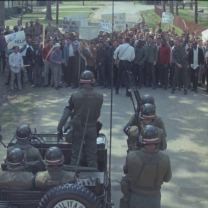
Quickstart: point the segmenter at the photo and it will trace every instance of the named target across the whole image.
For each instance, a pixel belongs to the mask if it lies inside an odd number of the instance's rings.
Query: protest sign
[[[81,23],[79,22],[81,21],[76,21],[71,19],[68,17],[63,17],[62,26],[62,30],[65,32],[72,32],[79,33],[79,27]]]
[[[202,34],[202,39],[204,44],[208,39],[208,29],[204,31],[200,34]]]
[[[112,22],[108,21],[110,20],[101,19],[100,22],[99,26],[100,24],[100,31],[102,31],[108,33],[112,33]]]
[[[115,13],[114,16],[114,30],[117,31],[124,31],[126,28],[126,18],[125,13]],[[112,23],[112,14],[103,14],[102,16],[101,14],[101,19],[105,19],[111,21]]]
[[[79,37],[80,39],[91,40],[98,37],[98,33],[100,28],[100,26],[92,26],[84,27],[80,26],[79,31]]]
[[[12,49],[14,45],[15,46],[22,46],[27,44],[25,39],[25,35],[24,31],[21,31],[16,33],[10,34],[5,36],[5,39],[8,44],[7,48],[10,49]]]
[[[87,15],[85,14],[77,14],[75,15],[71,15],[70,18],[71,19],[75,21],[80,21],[80,26],[88,26],[88,24]]]
[[[171,13],[163,12],[162,15],[162,23],[166,23],[173,24],[174,18],[174,17]]]

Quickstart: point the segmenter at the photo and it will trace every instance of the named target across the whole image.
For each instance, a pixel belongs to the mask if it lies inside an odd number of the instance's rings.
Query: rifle
[[[0,134],[0,141],[5,148],[7,148],[7,147],[2,141],[2,135]],[[1,125],[0,127],[0,131],[1,133]]]
[[[132,102],[135,114],[136,121],[139,132],[139,136],[140,135],[141,129],[142,129],[138,111],[136,109],[134,101],[131,90],[132,88],[132,90],[134,94],[135,100],[136,98],[138,108],[140,108],[142,104],[140,95],[137,87],[135,83],[134,76],[133,78],[132,72],[129,67],[129,69],[128,69],[125,62],[124,63],[126,70],[127,78],[130,84],[130,87],[131,89],[128,90],[128,92],[130,96],[130,98]]]

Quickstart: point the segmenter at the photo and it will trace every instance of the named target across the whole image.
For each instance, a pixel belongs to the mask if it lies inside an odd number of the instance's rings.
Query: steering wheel
[[[42,138],[40,139],[37,137],[33,135],[32,134],[31,141],[30,139],[31,143],[32,147],[33,146],[38,143],[41,145],[41,149],[40,153],[42,156],[43,150],[43,142],[42,144],[41,140],[44,141]]]

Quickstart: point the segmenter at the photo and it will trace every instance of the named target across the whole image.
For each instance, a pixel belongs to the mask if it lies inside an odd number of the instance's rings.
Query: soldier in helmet
[[[34,181],[34,177],[32,173],[26,172],[25,171],[25,160],[26,160],[24,152],[20,149],[19,148],[15,148],[13,149],[8,151],[7,154],[6,161],[7,167],[7,171],[1,171],[0,174],[0,190],[8,189],[11,190],[32,190],[33,188]]]
[[[38,173],[35,179],[35,183],[37,188],[43,191],[46,191],[58,185],[64,184],[67,183],[71,183],[75,181],[75,174],[72,172],[68,172],[64,170],[63,171],[64,156],[61,150],[57,147],[51,147],[49,148],[48,148],[45,154],[45,162],[47,166],[47,168],[46,166],[47,171]]]
[[[86,70],[81,74],[80,83],[81,85],[79,90],[72,94],[69,100],[69,106],[65,107],[64,111],[57,128],[58,132],[61,132],[62,128],[66,122],[69,116],[73,114],[73,118],[70,125],[71,125],[73,130],[72,132],[73,136],[72,147],[71,165],[76,166],[80,149],[85,126],[86,125],[85,143],[85,147],[87,156],[87,161],[88,167],[92,167],[97,168],[97,146],[96,142],[97,136],[97,126],[96,126],[99,116],[100,118],[100,113],[103,101],[103,94],[94,91],[92,84],[95,82],[93,72]],[[89,110],[89,114],[88,123],[86,123],[87,115]]]
[[[157,117],[157,122],[155,122],[155,116],[156,118],[155,112],[155,108],[152,104],[146,103],[141,108],[141,118],[140,116],[141,122],[141,126],[142,128],[147,125],[151,125],[156,127],[158,130],[160,141],[159,149],[161,150],[165,150],[167,148],[166,133],[165,129],[164,124],[161,118]],[[134,149],[134,144],[137,142],[138,134],[139,131],[137,126],[131,126],[127,131],[128,136],[129,140],[129,146],[131,146],[129,150]]]
[[[15,145],[7,149],[8,152],[14,148],[20,148],[24,153],[26,157],[26,165],[30,167],[34,172],[39,172],[37,171],[45,170],[45,164],[43,161],[38,149],[37,149],[32,146],[30,141],[32,137],[32,133],[30,127],[27,125],[23,125],[19,127],[18,127],[16,131],[16,137],[17,141]]]
[[[160,190],[163,182],[169,182],[172,176],[171,167],[169,156],[162,153],[157,146],[159,145],[158,130],[154,126],[148,125],[141,130],[141,135],[139,140],[141,148],[140,150],[133,151],[129,152],[126,162],[128,171],[128,174],[124,175],[121,181],[121,189],[123,194],[124,194],[120,201],[120,207],[125,207],[134,208],[138,207],[153,208],[160,208],[161,195]]]

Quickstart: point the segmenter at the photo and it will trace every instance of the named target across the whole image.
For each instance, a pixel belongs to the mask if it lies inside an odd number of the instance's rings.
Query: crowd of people
[[[39,87],[53,87],[57,90],[65,86],[75,88],[79,86],[79,81],[80,74],[85,70],[91,70],[95,76],[96,81],[95,86],[101,86],[101,88],[111,88],[111,71],[113,67],[113,81],[116,93],[117,94],[120,86],[128,86],[129,82],[125,74],[127,69],[132,71],[135,80],[135,84],[140,88],[145,87],[151,87],[152,89],[161,88],[165,90],[172,88],[171,92],[174,93],[177,87],[179,91],[184,87],[184,94],[187,94],[187,89],[190,89],[196,93],[198,92],[197,87],[205,87],[208,74],[208,42],[203,42],[197,31],[190,33],[188,28],[180,35],[176,34],[174,27],[163,32],[160,27],[157,31],[155,27],[148,29],[138,29],[136,25],[126,26],[127,30],[110,34],[100,31],[97,38],[89,41],[79,40],[79,33],[69,32],[61,33],[59,29],[48,21],[48,25],[45,28],[45,34],[43,37],[43,26],[37,18],[34,25],[32,20],[29,26],[27,21],[24,28],[19,20],[11,33],[9,25],[8,27],[1,26],[0,49],[2,63],[1,72],[5,72],[6,63],[8,60],[9,75],[5,84],[11,86],[11,90],[14,91],[16,85],[20,90],[25,86],[24,79],[24,69],[26,69],[28,81],[34,88]],[[27,43],[27,45],[20,47],[13,47],[13,50],[8,50],[5,35],[24,30]],[[130,48],[126,51],[122,50],[116,51],[117,48],[125,44],[129,45],[133,53],[129,64],[122,68],[119,58],[126,55]],[[26,65],[26,67],[19,68],[18,66]],[[44,75],[44,85],[43,82],[43,73]],[[206,87],[205,91],[208,92]]]

